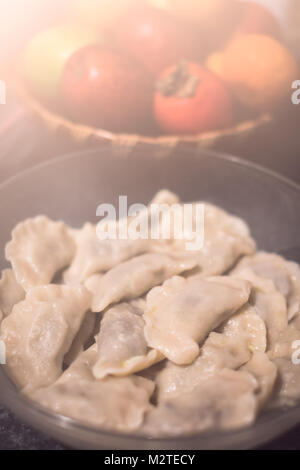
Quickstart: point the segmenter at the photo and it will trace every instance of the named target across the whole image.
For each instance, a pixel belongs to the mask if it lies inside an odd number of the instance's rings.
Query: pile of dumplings
[[[17,224],[5,249],[6,258],[12,267],[3,271],[0,283],[0,338],[6,345],[6,370],[22,394],[53,412],[70,417],[92,427],[152,436],[172,436],[214,430],[230,430],[251,425],[263,409],[278,406],[293,406],[300,398],[300,365],[294,365],[292,359],[294,341],[300,340],[300,267],[276,254],[258,252],[245,222],[210,204],[205,204],[205,238],[202,250],[193,252],[186,250],[186,240],[101,240],[97,237],[96,226],[88,223],[81,229],[72,229],[62,222],[55,222],[42,215]],[[167,207],[181,203],[176,195],[167,191],[160,191],[151,203],[163,203]]]

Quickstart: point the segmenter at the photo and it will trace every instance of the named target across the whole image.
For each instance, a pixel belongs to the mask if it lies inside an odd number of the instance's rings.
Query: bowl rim
[[[86,424],[70,417],[49,410],[22,394],[17,390],[15,385],[6,372],[0,369],[0,381],[3,377],[6,382],[5,386],[13,389],[14,397],[12,397],[2,399],[2,390],[0,393],[0,403],[22,418],[31,426],[38,428],[36,424],[32,425],[30,420],[23,416],[24,412],[38,418],[42,417],[49,421],[55,427],[69,431],[76,430],[80,432],[91,433],[96,436],[102,435],[109,438],[125,440],[126,439],[139,441],[140,443],[147,442],[157,442],[169,444],[173,444],[176,442],[188,443],[192,440],[200,440],[208,442],[212,439],[223,439],[234,438],[236,436],[241,437],[255,426],[267,426],[268,422],[261,422],[263,416],[266,418],[266,414],[259,416],[255,422],[249,425],[226,431],[214,430],[181,435],[167,436],[163,435],[159,436],[144,435],[133,432],[128,432],[116,431]],[[300,419],[300,404],[290,407],[284,407],[276,409],[276,416],[269,419],[275,426],[285,420],[285,422],[291,419],[292,422],[288,429],[296,425]],[[14,409],[16,403],[14,399],[18,401],[16,412]]]
[[[235,156],[229,153],[203,148],[186,148],[181,150],[183,152],[191,157],[196,157],[201,158],[201,154],[205,154],[204,156],[221,160],[235,165],[240,166],[275,179],[295,190],[300,191],[300,184],[288,177],[276,171],[262,165],[240,157]],[[122,151],[125,148],[120,144],[112,147],[95,146],[88,148],[62,154],[33,165],[25,169],[18,172],[14,175],[6,179],[0,183],[0,191],[10,184],[33,172],[37,171],[46,167],[58,164],[60,162],[65,162],[87,154],[92,154],[99,153],[99,158],[101,158],[101,154],[112,151],[116,152],[118,148]],[[159,159],[172,158],[170,154],[165,154],[161,146],[162,154],[161,156],[153,155],[153,159]],[[125,156],[120,156],[120,159],[129,158],[133,150]],[[153,152],[156,153],[159,151],[159,147]]]
[[[4,379],[0,393],[0,402],[30,425],[36,428],[41,428],[36,420],[34,425],[31,420],[24,415],[30,413],[31,417],[37,418],[41,417],[47,420],[46,425],[50,423],[57,429],[71,431],[73,429],[98,436],[131,441],[137,440],[141,443],[157,442],[169,444],[196,442],[201,440],[203,444],[212,439],[223,439],[225,443],[228,438],[233,439],[236,435],[241,439],[255,425],[265,426],[269,423],[260,423],[259,419],[250,426],[227,431],[209,431],[177,436],[163,436],[155,437],[139,434],[111,430],[95,426],[91,426],[69,417],[50,411],[36,403],[19,392],[13,382],[8,376],[3,367],[0,366],[0,380]],[[201,154],[205,157],[213,158],[251,170],[274,179],[300,194],[300,185],[275,171],[260,165],[229,154],[199,148],[197,149],[183,149],[184,154],[201,159]],[[51,166],[88,155],[94,155],[101,159],[101,154],[115,150],[119,147],[102,147],[97,146],[87,149],[68,153],[40,163],[24,170],[9,178],[0,184],[0,193],[12,184],[16,183],[25,176]],[[274,425],[291,422],[289,425],[282,426],[283,431],[277,432],[277,436],[300,422],[300,403],[290,408],[277,409],[277,415],[270,420]],[[165,158],[165,156],[153,156],[153,158]],[[265,438],[265,442],[276,436]],[[47,432],[44,426],[42,431]],[[12,397],[9,393],[14,392]],[[167,158],[171,158],[170,153]]]

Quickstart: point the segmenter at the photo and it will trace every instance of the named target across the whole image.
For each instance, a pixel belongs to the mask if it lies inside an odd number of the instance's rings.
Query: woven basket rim
[[[196,135],[169,135],[147,136],[135,134],[123,133],[114,133],[104,129],[92,127],[76,123],[49,109],[29,94],[24,87],[17,85],[17,93],[27,107],[40,116],[47,124],[56,129],[63,128],[73,135],[76,139],[83,140],[95,137],[101,140],[109,141],[131,146],[139,143],[148,144],[175,146],[181,143],[213,142],[224,137],[237,137],[269,123],[272,121],[272,114],[266,113],[254,119],[243,121],[234,126],[224,130],[207,132]]]

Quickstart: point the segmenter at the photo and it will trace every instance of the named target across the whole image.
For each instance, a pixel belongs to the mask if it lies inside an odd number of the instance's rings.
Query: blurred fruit
[[[223,53],[221,52],[215,52],[208,56],[206,60],[205,66],[211,71],[217,75],[221,77],[222,77],[223,71]]]
[[[62,72],[66,62],[73,53],[84,45],[100,41],[99,34],[92,30],[71,25],[54,27],[44,30],[33,38],[26,49],[24,60],[24,77],[26,85],[31,93],[40,100],[52,106],[57,102]]]
[[[157,91],[155,95],[154,108],[155,117],[159,126],[164,132],[172,134],[198,134],[207,131],[226,128],[230,126],[233,122],[233,103],[231,95],[223,81],[207,69],[196,63],[187,63],[183,62],[177,66],[169,68],[162,74],[161,78],[157,83]]]
[[[277,39],[281,39],[281,29],[278,22],[272,13],[263,6],[257,3],[249,1],[245,1],[247,2],[243,2],[243,8],[240,21],[236,31],[236,33],[241,34],[263,34],[271,36]]]
[[[202,22],[200,23],[211,22],[217,19],[218,16],[225,14],[230,0],[184,0],[186,1],[178,0],[167,0],[170,11],[177,14],[186,16],[192,18],[196,18]]]
[[[252,1],[229,0],[148,0],[149,3],[158,8],[166,10],[178,16],[185,17],[198,22],[205,31],[214,31],[217,36],[224,36],[231,34],[235,29],[238,34],[264,34],[272,36],[278,39],[281,37],[281,30],[278,22],[272,13],[262,5]]]
[[[118,30],[116,34],[116,41],[122,49],[133,56],[146,66],[152,73],[156,74],[162,71],[166,67],[182,59],[193,59],[198,58],[201,54],[201,44],[197,41],[198,33],[194,25],[189,22],[183,22],[163,11],[149,6],[142,5],[131,9],[128,13],[118,25]]]
[[[236,37],[224,53],[223,60],[222,75],[231,86],[233,91],[242,104],[250,108],[260,111],[265,111],[270,110],[279,105],[285,98],[290,99],[291,88],[291,84],[299,75],[299,70],[296,61],[287,49],[274,39],[268,36],[251,34]]]
[[[111,27],[118,19],[126,15],[126,10],[128,9],[138,2],[138,0],[75,0],[75,17],[79,19],[83,23],[106,29]]]
[[[203,39],[206,44],[207,48],[211,50],[220,47],[232,32],[238,23],[242,9],[241,3],[237,0],[165,0],[168,4],[168,10],[179,17],[184,18],[184,17],[197,22],[200,27]]]
[[[0,54],[0,61],[1,73],[3,73],[3,64],[6,69],[16,70],[18,64],[19,64],[24,52],[24,47],[33,36],[42,30],[64,20],[71,12],[73,0],[38,0],[0,0],[1,9],[0,20]]]
[[[167,10],[170,8],[170,0],[146,0],[148,4],[152,5],[153,7],[162,9]]]
[[[131,58],[100,46],[87,46],[73,54],[67,63],[62,77],[61,90],[62,100],[69,116],[74,120],[94,127],[98,127],[117,132],[136,132],[144,125],[151,112],[151,107],[153,92],[153,83],[149,74],[144,67]]]

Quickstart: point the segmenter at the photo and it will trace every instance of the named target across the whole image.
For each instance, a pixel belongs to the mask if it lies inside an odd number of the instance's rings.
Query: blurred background
[[[260,76],[254,68],[245,69],[246,79],[238,68],[242,56],[251,54],[251,44],[237,45],[228,61],[231,74],[220,73],[220,58],[226,48],[239,33],[269,36],[287,50],[299,64],[300,5],[298,0],[262,0],[256,1],[208,0],[148,0],[148,6],[184,21],[198,15],[198,45],[203,53],[197,61],[230,84],[234,97],[233,118],[224,112],[223,121],[218,115],[215,121],[215,128],[206,120],[191,132],[178,122],[163,122],[164,103],[157,105],[155,119],[148,119],[142,129],[135,125],[132,115],[124,115],[122,123],[132,121],[132,126],[122,128],[111,115],[111,109],[104,116],[106,107],[121,109],[126,107],[126,101],[105,103],[95,88],[90,76],[84,80],[74,76],[74,67],[82,70],[86,75],[93,70],[99,73],[99,57],[82,54],[81,62],[70,65],[64,81],[64,92],[56,91],[58,73],[62,74],[70,56],[85,46],[97,42],[115,47],[115,31],[128,47],[124,54],[144,54],[135,47],[135,35],[128,35],[128,31],[134,31],[135,24],[133,20],[135,8],[145,4],[145,0],[118,0],[111,2],[104,0],[0,0],[0,79],[6,83],[6,105],[0,105],[0,181],[7,179],[25,168],[50,158],[79,149],[124,142],[124,151],[139,151],[143,145],[163,146],[166,152],[174,145],[206,147],[240,156],[276,170],[300,183],[299,149],[300,145],[299,128],[300,106],[291,105],[291,82],[300,78],[288,57],[277,48],[258,43],[257,47],[265,51],[266,60],[262,69],[263,56],[256,61],[262,75],[261,83],[253,85],[253,77]],[[264,74],[279,85],[273,89],[273,102],[277,100],[279,104],[252,109],[248,102],[253,101],[251,93],[256,93],[264,78]],[[163,34],[150,39],[155,46],[156,55],[164,54]],[[270,14],[269,18],[262,10],[249,9],[250,3],[262,5]],[[247,4],[246,12],[235,12],[236,4]],[[116,64],[107,80],[116,81]],[[152,87],[161,78],[162,68],[152,81]],[[217,38],[216,31],[224,28],[224,35]],[[70,34],[67,30],[74,27],[81,31]],[[240,80],[245,80],[245,89],[241,91]],[[137,17],[145,21],[145,15],[138,12]],[[111,90],[116,96],[119,92],[112,85]],[[134,100],[142,102],[144,97],[136,96]],[[57,31],[47,36],[49,28]],[[150,11],[151,27],[155,23]],[[147,21],[140,27],[150,28]],[[145,58],[149,55],[145,44]],[[211,39],[216,34],[215,44]],[[269,92],[264,90],[264,99]],[[196,15],[192,8],[198,8]],[[188,140],[182,134],[189,134]],[[53,60],[62,61],[58,65]],[[135,117],[140,116],[140,108]],[[187,121],[185,114],[181,119]],[[241,63],[240,68],[247,67]]]

